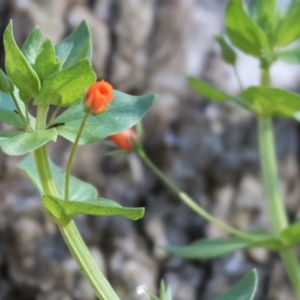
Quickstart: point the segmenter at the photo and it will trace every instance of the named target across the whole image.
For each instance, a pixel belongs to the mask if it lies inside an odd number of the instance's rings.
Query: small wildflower
[[[112,135],[108,138],[111,139],[120,149],[125,150],[131,151],[133,150],[133,146],[131,140],[132,138],[136,140],[138,140],[138,136],[136,132],[132,129],[128,129],[116,134]]]
[[[136,288],[136,292],[138,295],[142,295],[145,294],[148,289],[146,285],[144,284],[142,285],[141,285]]]
[[[106,110],[106,105],[114,98],[112,85],[107,82],[103,80],[95,83],[91,85],[86,94],[84,105],[87,111],[88,109],[93,114],[98,114]]]

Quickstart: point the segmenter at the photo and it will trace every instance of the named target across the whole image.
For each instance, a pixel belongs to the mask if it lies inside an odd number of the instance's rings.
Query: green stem
[[[243,90],[243,85],[237,69],[236,65],[233,66],[235,75],[238,82],[239,87],[242,92]]]
[[[61,107],[62,106],[57,106],[53,112],[51,116],[47,126],[49,126],[47,127],[51,126],[53,121]]]
[[[266,194],[268,210],[270,215],[272,225],[275,235],[280,238],[281,231],[286,228],[289,224],[286,210],[280,193],[278,171],[275,149],[274,136],[271,117],[261,116],[258,119],[258,129],[259,149],[261,166],[265,191]],[[299,300],[300,298],[300,266],[294,249],[290,247],[279,251],[287,272],[296,292]],[[270,80],[269,69],[263,69],[261,76],[261,86],[270,86]]]
[[[70,182],[71,170],[73,161],[78,143],[81,136],[86,122],[88,118],[90,112],[88,111],[87,111],[83,119],[79,129],[75,140],[72,146],[67,164],[66,170],[65,183],[65,191],[64,198],[66,201],[69,200],[69,190]]]
[[[59,226],[61,233],[73,256],[85,275],[99,299],[104,300],[120,300],[105,277],[98,268],[82,238],[76,227],[75,223],[73,221],[63,226]],[[33,152],[35,163],[42,185],[44,193],[50,195],[57,197],[61,197],[54,182],[51,172],[46,146],[42,146]],[[47,108],[43,107],[38,109],[37,124],[37,129],[43,128],[45,124]]]
[[[197,214],[207,221],[214,224],[223,230],[229,233],[244,239],[251,241],[256,241],[256,238],[251,235],[244,232],[238,230],[218,220],[208,213],[198,205],[195,201],[182,191],[162,173],[152,162],[148,157],[142,148],[137,149],[137,153],[140,157],[157,176],[178,196],[178,198]]]
[[[17,111],[21,119],[24,124],[25,131],[30,130],[30,126],[27,122],[21,110],[17,100],[14,94],[12,93],[10,94],[12,98],[15,105]]]

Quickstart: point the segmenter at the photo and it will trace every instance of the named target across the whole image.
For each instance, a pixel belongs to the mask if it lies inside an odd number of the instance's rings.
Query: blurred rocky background
[[[238,93],[238,85],[232,69],[221,61],[220,50],[213,37],[224,30],[223,17],[226,0],[0,0],[0,32],[4,31],[9,19],[14,19],[14,31],[18,44],[22,45],[29,32],[38,24],[45,35],[57,42],[67,35],[85,18],[90,25],[93,36],[93,64],[100,80],[104,78],[112,82],[115,88],[131,94],[157,93],[159,97],[144,120],[147,152],[157,165],[177,184],[215,216],[241,229],[252,228],[270,229],[267,215],[259,168],[255,119],[248,113],[230,103],[212,103],[194,93],[187,85],[186,76],[192,75],[201,77],[232,93]],[[209,300],[232,286],[253,266],[259,270],[260,282],[256,300],[295,300],[278,256],[262,249],[253,249],[210,261],[192,261],[169,256],[158,246],[169,245],[184,245],[204,237],[225,237],[225,233],[207,223],[188,209],[133,155],[125,157],[106,157],[108,147],[101,142],[79,148],[74,169],[76,176],[97,186],[101,195],[127,205],[146,207],[146,216],[136,223],[120,217],[77,217],[76,222],[94,257],[113,285],[122,300],[144,299],[135,293],[136,287],[144,283],[151,292],[155,292],[162,277],[173,291],[174,300]],[[14,166],[20,158],[9,158],[1,154],[0,205],[0,300],[94,300],[95,296],[66,247],[57,228],[45,213],[38,196],[31,184]],[[299,125],[291,120],[276,120],[276,133],[282,190],[292,220],[298,216],[300,200],[299,147]],[[300,68],[278,63],[273,69],[273,84],[297,90],[300,80]],[[244,86],[259,83],[258,63],[250,57],[239,54],[238,67]],[[70,146],[66,141],[61,140],[50,148],[53,160],[64,168]],[[0,50],[1,68],[4,62],[3,46],[1,41]]]

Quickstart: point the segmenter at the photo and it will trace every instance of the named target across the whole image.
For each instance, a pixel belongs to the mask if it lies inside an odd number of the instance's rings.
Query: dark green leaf
[[[242,97],[252,103],[257,113],[261,115],[268,116],[291,117],[298,111],[300,110],[300,95],[279,88],[265,87],[250,87],[241,94]]]
[[[0,69],[0,91],[7,94],[13,93],[14,90],[14,86],[12,82],[8,76]]]
[[[279,52],[277,56],[278,59],[284,61],[288,63],[296,64],[300,63],[300,45],[298,45],[290,49],[282,51]]]
[[[45,79],[59,68],[59,64],[55,56],[55,51],[54,46],[49,38],[47,38],[41,47],[38,56],[37,56],[35,61],[34,68],[39,77],[39,78],[42,83]]]
[[[251,271],[241,280],[233,287],[225,293],[214,299],[216,300],[253,300],[257,289],[258,283],[258,276],[256,271],[255,269]]]
[[[211,100],[220,101],[224,101],[231,100],[237,104],[248,110],[252,110],[250,103],[239,97],[234,96],[230,95],[225,92],[206,82],[200,79],[192,77],[188,78],[189,83],[194,90],[203,96]]]
[[[115,98],[108,106],[106,111],[98,115],[90,115],[87,121],[82,135],[79,142],[81,144],[89,144],[98,141],[116,133],[120,132],[133,126],[143,117],[152,104],[156,96],[154,95],[134,96],[128,95],[118,91],[114,91]],[[79,128],[85,113],[84,110],[83,103],[79,102],[71,106],[62,114],[54,120],[54,123],[65,123],[65,125],[57,127],[58,134],[70,141],[74,142]]]
[[[300,1],[291,1],[290,7],[289,7],[287,12],[284,18],[281,19],[276,26],[273,38],[273,43],[274,45],[283,47],[288,45],[300,37],[300,21],[299,17],[300,13]]]
[[[215,38],[216,40],[219,44],[221,48],[222,57],[224,61],[228,63],[228,64],[235,65],[236,61],[236,54],[232,47],[231,46],[226,40],[224,37],[225,36],[216,36]]]
[[[15,126],[22,128],[24,127],[24,125],[21,119],[16,110],[16,108],[11,97],[11,96],[8,95],[4,93],[0,92],[0,120],[8,124],[8,125]]]
[[[17,156],[25,154],[30,152],[40,147],[50,141],[56,141],[57,135],[56,129],[52,128],[53,129],[35,131],[27,132],[9,132],[13,135],[11,137],[7,136],[7,132],[0,132],[0,146],[3,152],[11,156]]]
[[[77,63],[85,58],[91,59],[91,36],[89,28],[86,21],[82,21],[80,24],[72,34],[58,44],[55,49],[56,51],[56,55],[58,59],[62,61],[62,70],[66,69]]]
[[[70,184],[70,200],[81,199],[81,201],[86,201],[91,199],[95,199],[97,196],[97,191],[95,187],[72,176],[71,175]],[[29,155],[17,165],[30,179],[42,195],[43,191],[40,181],[39,176],[36,169],[34,161],[31,155]],[[50,168],[57,188],[59,193],[62,198],[64,197],[65,177],[65,172],[58,167],[50,161]]]
[[[39,27],[37,26],[29,35],[26,40],[23,46],[22,51],[28,62],[32,65],[34,65],[36,58],[39,52],[43,42],[42,35],[42,33]]]
[[[226,27],[228,35],[234,45],[246,53],[258,57],[262,57],[263,50],[270,53],[270,51],[267,39],[265,35],[261,29],[247,14],[243,6],[242,0],[229,0],[228,6],[227,6],[225,18],[226,18]]]
[[[46,78],[44,82],[39,96],[35,99],[34,104],[40,104],[47,105],[52,104],[62,106],[68,106],[82,99],[85,92],[90,85],[95,82],[96,76],[92,68],[88,59],[84,59],[68,69],[61,71],[50,76]]]
[[[8,75],[16,86],[22,91],[26,94],[35,97],[38,95],[40,87],[40,83],[37,75],[23,54],[18,47],[13,37],[12,20],[6,29],[4,33],[5,62],[6,71]]]

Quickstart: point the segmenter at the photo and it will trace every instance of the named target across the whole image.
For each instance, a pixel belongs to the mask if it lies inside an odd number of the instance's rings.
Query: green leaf
[[[84,19],[72,34],[58,44],[55,49],[57,58],[62,61],[62,70],[66,69],[72,66],[80,61],[85,58],[91,59],[91,35],[89,27]]]
[[[211,100],[219,101],[223,102],[224,101],[231,100],[237,104],[248,110],[252,110],[250,103],[239,97],[233,96],[229,94],[202,80],[197,78],[191,77],[188,78],[189,83],[194,90],[203,96]]]
[[[70,200],[81,199],[81,201],[86,201],[91,199],[95,199],[97,196],[97,191],[95,187],[72,176],[71,175],[70,182]],[[43,192],[42,185],[41,185],[38,173],[36,169],[34,161],[31,155],[28,155],[25,159],[18,163],[17,167],[21,169],[30,179],[42,196]],[[52,173],[55,183],[59,193],[62,198],[64,197],[65,177],[65,172],[63,171],[51,161],[49,161],[50,165],[50,169]]]
[[[234,65],[235,65],[236,61],[236,54],[232,47],[231,46],[226,40],[224,37],[225,36],[216,36],[215,39],[217,41],[221,48],[221,52],[223,60],[229,64]]]
[[[83,214],[101,216],[108,216],[119,215],[127,218],[132,220],[136,220],[142,218],[144,214],[144,208],[133,208],[123,207],[116,202],[107,199],[101,198],[83,201],[81,200],[70,201],[62,200],[52,196],[45,195],[41,198],[46,208],[50,211],[51,215],[56,217],[55,221],[64,224],[68,223],[73,217],[79,214]]]
[[[225,18],[226,20],[226,27],[228,35],[234,45],[246,53],[258,57],[262,57],[263,50],[270,53],[270,51],[267,39],[265,35],[259,26],[249,17],[244,8],[242,0],[229,0],[228,6],[227,6]]]
[[[117,150],[114,150],[107,153],[105,154],[108,156],[113,156],[111,157],[119,156],[123,156],[128,154],[132,152],[127,150],[122,150],[121,149]]]
[[[278,59],[288,63],[295,64],[299,64],[300,62],[300,46],[298,43],[298,45],[292,48],[287,50],[281,51],[277,54],[277,57]]]
[[[300,1],[291,1],[291,3],[285,16],[285,17],[280,20],[277,25],[274,31],[273,40],[273,45],[283,47],[288,45],[300,37],[300,21],[299,17],[300,13]]]
[[[37,75],[26,59],[23,53],[21,52],[16,43],[13,36],[12,22],[11,20],[4,33],[5,62],[6,72],[13,82],[18,88],[20,90],[26,94],[35,97],[38,95],[40,87],[40,83]]]
[[[16,126],[21,128],[25,127],[21,119],[16,110],[16,108],[10,95],[5,94],[0,91],[0,120],[11,126]]]
[[[88,59],[84,59],[68,69],[61,71],[50,76],[46,78],[44,82],[40,93],[36,99],[35,98],[34,104],[40,104],[47,105],[52,104],[60,106],[68,106],[82,99],[84,94],[86,90],[91,84],[95,82],[96,76],[92,68]]]
[[[296,222],[286,228],[282,231],[281,230],[280,237],[281,241],[283,242],[285,246],[293,246],[297,244],[300,240],[300,226],[299,222]]]
[[[54,46],[49,38],[47,38],[41,47],[38,56],[37,56],[34,64],[34,68],[39,77],[39,78],[42,83],[45,79],[59,68],[59,64],[55,56],[55,51]]]
[[[271,32],[275,19],[275,13],[276,1],[274,0],[270,0],[266,1],[258,1],[257,10],[257,22],[260,27],[267,35],[268,36]]]
[[[22,51],[28,62],[33,66],[37,57],[43,42],[42,33],[39,27],[37,26],[29,35],[26,40],[23,46]]]
[[[7,136],[7,132],[0,132],[0,146],[3,152],[11,156],[17,156],[25,154],[30,152],[40,147],[50,141],[56,141],[57,135],[56,128],[51,128],[53,129],[35,131],[27,132],[10,132],[11,136]]]
[[[251,87],[244,91],[241,96],[253,104],[254,108],[258,114],[266,116],[291,117],[298,111],[300,110],[300,95],[279,88],[265,87],[258,87],[254,86],[256,87]]]
[[[14,86],[10,78],[0,69],[0,91],[7,94],[13,93],[14,89]]]
[[[106,111],[98,115],[90,115],[86,123],[83,133],[80,138],[79,144],[89,144],[100,140],[129,128],[136,124],[145,114],[152,104],[156,96],[154,95],[134,96],[128,95],[118,91],[114,91],[115,98],[108,106]],[[74,142],[79,128],[85,113],[83,103],[79,102],[70,107],[53,121],[53,124],[58,123],[64,123],[65,125],[57,127],[58,134],[70,141]]]
[[[172,300],[172,296],[170,288],[166,288],[164,283],[162,279],[160,286],[160,299],[158,300]]]
[[[257,239],[253,241],[246,240],[239,237],[231,237],[227,238],[211,239],[207,238],[194,242],[189,245],[182,247],[163,247],[166,251],[176,256],[192,259],[209,259],[229,254],[246,248],[261,247],[267,248],[275,251],[279,250],[282,246],[281,242],[268,233],[260,230],[246,232],[254,237],[253,238]]]
[[[253,300],[257,289],[258,283],[258,278],[257,271],[254,269],[251,271],[241,280],[233,287],[225,293],[214,299],[216,300]]]

